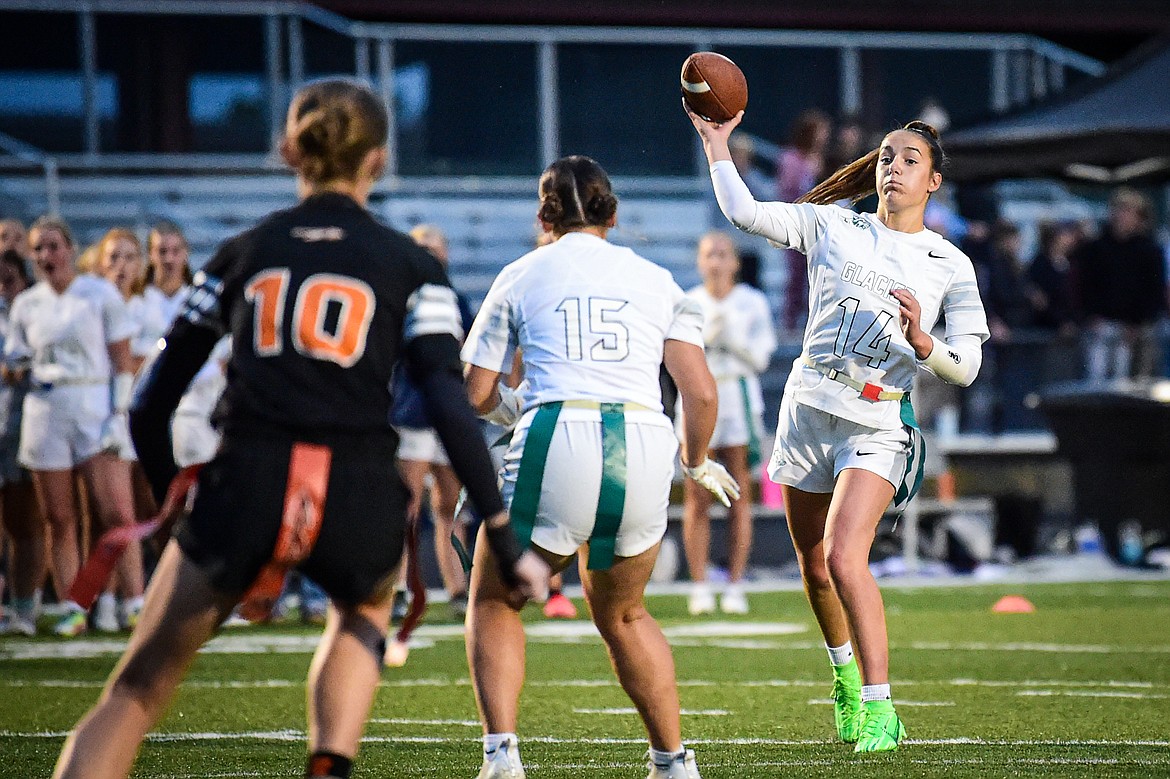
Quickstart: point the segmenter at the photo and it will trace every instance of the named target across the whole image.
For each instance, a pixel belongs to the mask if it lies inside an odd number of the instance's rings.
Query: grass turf
[[[833,740],[827,659],[801,592],[753,593],[750,617],[697,620],[686,615],[683,597],[650,598],[650,610],[672,634],[682,700],[684,737],[696,750],[706,779],[790,776],[831,778],[857,773],[868,777],[1170,777],[1170,581],[970,586],[886,590],[894,699],[909,730],[909,740],[898,753],[860,756]],[[201,654],[170,713],[140,753],[135,777],[300,776],[304,758],[304,678],[313,641],[311,629],[279,626],[227,631],[215,651]],[[595,636],[552,635],[529,641],[528,678],[521,705],[522,752],[530,777],[644,777],[644,734]],[[386,669],[354,777],[474,777],[480,761],[475,709],[460,638],[439,604],[423,638],[432,646],[414,648],[404,669]],[[0,777],[48,776],[66,732],[93,702],[117,657],[106,640],[107,653],[79,652],[83,657],[40,656],[98,647],[88,641],[0,639]],[[990,606],[1006,593],[1023,594],[1037,606],[1034,614],[993,615]],[[545,622],[532,607],[529,622]]]

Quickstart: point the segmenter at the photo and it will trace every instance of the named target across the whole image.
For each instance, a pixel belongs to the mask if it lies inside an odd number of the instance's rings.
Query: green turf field
[[[751,595],[752,616],[735,620],[688,618],[682,596],[651,598],[650,607],[672,636],[681,688],[684,736],[696,750],[705,779],[741,777],[1170,777],[1170,580],[1084,584],[991,585],[887,590],[894,695],[910,736],[898,753],[862,757],[833,741],[827,660],[800,591]],[[198,660],[173,710],[142,750],[136,777],[299,777],[304,757],[304,677],[315,636],[301,627],[265,627],[229,631]],[[628,700],[614,681],[600,641],[583,623],[547,622],[532,612],[528,682],[522,702],[522,752],[530,777],[644,777],[644,737]],[[480,762],[479,731],[459,631],[439,604],[404,669],[387,669],[355,777],[475,777]],[[47,776],[67,730],[94,700],[122,639],[61,640],[0,639],[0,777]],[[1034,614],[996,615],[989,608],[1002,594],[1023,594],[1037,606]]]

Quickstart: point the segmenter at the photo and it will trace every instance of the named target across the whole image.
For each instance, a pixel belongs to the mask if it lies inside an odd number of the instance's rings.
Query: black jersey
[[[462,332],[456,300],[441,264],[409,238],[380,224],[364,209],[344,195],[324,194],[311,197],[294,208],[272,215],[251,230],[227,242],[194,280],[195,294],[181,315],[218,333],[232,332],[232,354],[228,367],[228,383],[216,414],[222,422],[259,420],[290,427],[343,431],[384,431],[388,428],[391,374],[403,347],[407,318],[421,313],[428,317],[426,333],[444,332],[458,338]]]
[[[141,385],[131,420],[138,453],[157,495],[175,470],[169,451],[169,420],[179,397],[220,336],[230,331],[233,346],[224,393],[215,417],[226,433],[266,425],[306,439],[339,434],[390,434],[391,374],[401,358],[423,391],[446,448],[467,451],[451,461],[478,507],[491,513],[502,507],[477,424],[463,394],[457,346],[462,330],[456,297],[438,260],[405,236],[382,225],[352,199],[337,193],[312,195],[294,208],[273,214],[252,229],[228,241],[196,277],[161,355]]]

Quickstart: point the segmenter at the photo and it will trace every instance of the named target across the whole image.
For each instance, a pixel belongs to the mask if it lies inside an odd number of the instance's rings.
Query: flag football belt
[[[640,404],[631,402],[615,403],[592,400],[577,399],[569,400],[559,401],[560,407],[568,409],[577,409],[600,410],[604,407],[608,409],[618,405],[624,412],[639,411],[653,411],[653,409]]]
[[[331,449],[325,446],[298,442],[292,446],[281,524],[271,560],[265,564],[257,578],[242,600],[239,614],[250,621],[261,621],[267,619],[282,590],[287,572],[308,558],[317,540],[321,527],[331,464]]]
[[[802,355],[801,359],[805,365],[815,370],[830,379],[858,391],[862,398],[872,401],[902,401],[909,393],[902,390],[890,390],[884,389],[879,385],[860,381],[839,370],[820,365],[806,355]]]

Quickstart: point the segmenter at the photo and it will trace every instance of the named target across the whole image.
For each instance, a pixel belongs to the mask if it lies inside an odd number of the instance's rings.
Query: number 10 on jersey
[[[628,301],[601,297],[590,297],[584,300],[579,297],[565,297],[555,309],[563,315],[565,328],[565,353],[568,360],[577,361],[584,359],[586,348],[590,360],[612,362],[623,361],[629,354],[629,330],[619,317],[620,312],[628,305]]]

